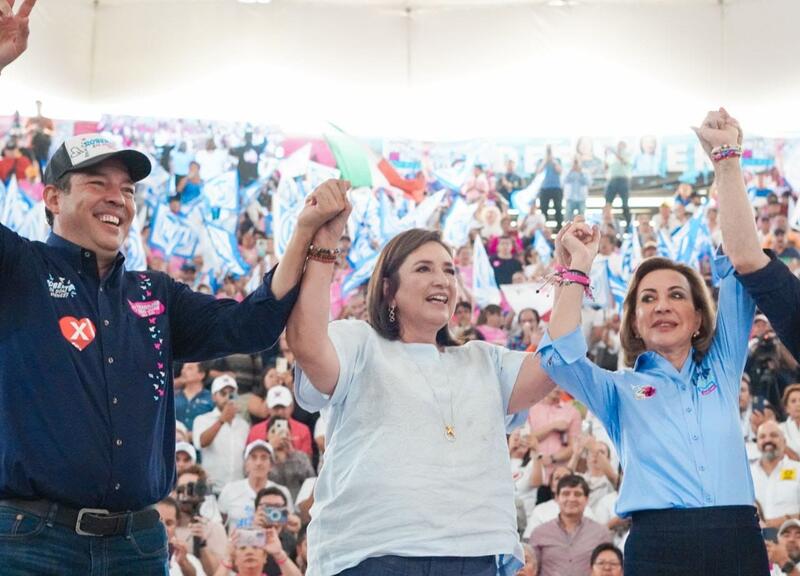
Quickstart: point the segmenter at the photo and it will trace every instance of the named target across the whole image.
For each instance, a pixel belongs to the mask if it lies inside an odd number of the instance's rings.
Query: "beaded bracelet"
[[[340,249],[338,248],[333,249],[318,247],[312,244],[308,249],[307,254],[308,259],[324,263],[335,263],[341,253]]]
[[[719,162],[725,159],[742,156],[742,145],[722,145],[712,149],[711,156],[712,161]]]

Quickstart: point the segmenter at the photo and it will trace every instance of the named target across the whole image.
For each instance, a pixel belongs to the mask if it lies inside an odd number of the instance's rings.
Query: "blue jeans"
[[[7,576],[168,576],[168,550],[165,528],[160,522],[150,529],[142,530],[119,536],[99,537],[78,535],[74,530],[12,507],[0,505],[0,574]]]
[[[566,220],[572,220],[575,214],[581,215],[585,215],[585,210],[586,200],[571,200],[567,199],[566,202]]]
[[[382,556],[367,559],[356,566],[345,570],[338,576],[496,576],[497,570],[495,556],[469,557],[416,557]]]

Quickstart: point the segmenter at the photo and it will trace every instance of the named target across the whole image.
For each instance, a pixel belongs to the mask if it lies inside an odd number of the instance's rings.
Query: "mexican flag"
[[[420,174],[413,180],[404,179],[387,160],[356,139],[333,126],[325,137],[335,158],[343,179],[349,180],[353,188],[364,187],[377,188],[390,186],[402,190],[404,194],[416,202],[420,202],[424,198],[426,185],[424,175]]]

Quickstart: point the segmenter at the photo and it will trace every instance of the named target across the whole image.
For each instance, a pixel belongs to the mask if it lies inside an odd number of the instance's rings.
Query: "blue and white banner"
[[[240,253],[235,235],[220,227],[211,224],[206,226],[206,231],[209,242],[214,251],[214,254],[219,262],[219,266],[215,268],[220,271],[223,276],[229,274],[235,274],[239,276],[243,276],[249,272],[250,266],[245,262]]]
[[[530,206],[534,203],[540,191],[545,175],[544,171],[535,176],[531,183],[525,188],[512,193],[510,197],[511,206],[522,214],[528,214],[530,210]]]
[[[473,221],[474,215],[478,207],[478,203],[468,204],[462,197],[457,197],[454,201],[448,213],[445,218],[443,230],[443,237],[444,241],[455,249],[459,248],[467,243],[469,238],[469,232]]]
[[[480,236],[476,236],[473,243],[473,281],[471,289],[476,304],[481,308],[491,304],[499,304],[501,301],[501,293],[498,287],[492,266]]]
[[[156,207],[151,223],[151,232],[149,240],[150,246],[160,250],[167,259],[172,256],[177,256],[189,259],[194,258],[198,243],[198,236],[185,215],[173,213],[166,204],[161,204]]]
[[[327,179],[339,178],[339,171],[335,169],[309,161],[311,148],[309,144],[298,150],[278,166],[281,176],[278,188],[273,198],[273,227],[275,242],[275,253],[278,258],[282,257],[292,235],[298,216],[304,205],[306,196]]]
[[[533,246],[543,264],[548,265],[552,259],[552,254],[553,250],[551,246],[544,236],[540,229],[536,229],[533,241]]]
[[[28,215],[34,205],[34,201],[25,194],[19,187],[15,176],[12,176],[7,186],[0,188],[0,222],[15,232],[19,232],[23,226]]]
[[[133,271],[142,271],[147,269],[146,253],[141,233],[141,227],[138,215],[134,215],[124,247],[125,259],[124,265],[126,270]]]
[[[342,297],[346,297],[352,292],[360,286],[369,281],[379,256],[379,252],[374,252],[372,255],[358,263],[357,267],[345,278],[341,288],[341,293]]]

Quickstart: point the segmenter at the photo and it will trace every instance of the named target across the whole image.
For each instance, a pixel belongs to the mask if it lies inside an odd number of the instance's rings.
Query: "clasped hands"
[[[349,181],[338,179],[329,179],[316,188],[313,192],[306,197],[305,204],[297,218],[297,228],[312,237],[314,246],[332,249],[336,247],[340,238],[344,232],[352,207],[347,197],[347,193],[351,187]]]
[[[580,271],[588,275],[599,248],[600,234],[598,225],[591,226],[581,218],[575,221],[566,223],[558,234],[555,241],[555,254],[556,264],[572,269]]]

